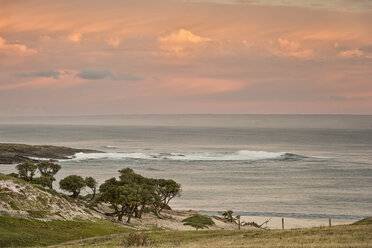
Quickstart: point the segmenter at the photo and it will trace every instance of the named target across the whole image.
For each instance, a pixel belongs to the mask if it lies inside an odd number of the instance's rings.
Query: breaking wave
[[[281,156],[281,160],[294,161],[302,160],[303,159],[307,158],[309,157],[301,155],[290,153],[285,153]]]
[[[109,145],[105,145],[107,146],[102,146],[102,148],[109,149],[118,149],[118,147]]]
[[[133,153],[120,152],[112,153],[114,152],[102,153],[77,153],[70,158],[75,161],[92,160],[125,160],[132,159],[155,160],[168,160],[191,161],[245,161],[268,160],[284,160],[295,161],[300,160],[307,157],[291,153],[277,152],[255,151],[242,150],[235,152],[212,152],[178,153],[151,153],[147,154],[145,153],[131,152]]]

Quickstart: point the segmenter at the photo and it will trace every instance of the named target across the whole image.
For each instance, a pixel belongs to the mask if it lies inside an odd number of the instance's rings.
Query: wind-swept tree
[[[95,197],[98,183],[93,177],[86,177],[85,179],[85,183],[87,187],[89,187],[92,191],[92,195],[91,199],[92,201]]]
[[[75,198],[80,194],[81,190],[85,187],[85,183],[84,179],[80,176],[76,175],[71,175],[66,177],[59,182],[60,188],[64,190],[72,193],[72,197]]]
[[[155,179],[153,183],[154,183],[155,186],[154,197],[155,200],[153,204],[155,213],[158,216],[165,207],[168,206],[169,202],[175,197],[180,196],[181,190],[181,185],[175,182],[175,181],[171,179],[165,180],[167,179]]]
[[[144,211],[145,211],[146,207],[147,206],[153,204],[155,200],[153,192],[155,191],[155,188],[154,179],[145,177],[135,173],[132,169],[128,168],[119,171],[120,175],[119,177],[120,179],[121,184],[135,186],[137,189],[140,195],[141,200],[140,201],[139,205],[135,207],[135,217],[141,218]]]
[[[110,203],[115,211],[114,215],[119,217],[117,218],[121,221],[124,215],[128,216],[127,223],[133,217],[141,218],[143,213],[151,208],[158,217],[160,212],[168,205],[170,200],[179,195],[181,190],[181,186],[173,180],[155,179],[145,177],[135,173],[132,169],[128,168],[119,171],[120,175],[118,180],[115,178],[108,179],[99,187],[100,195],[99,200],[105,202]]]
[[[54,177],[61,168],[62,167],[58,164],[48,161],[42,161],[37,164],[37,167],[42,177],[43,176],[47,176],[49,175]]]
[[[40,184],[45,187],[47,187],[50,189],[54,188],[53,187],[53,182],[55,181],[55,177],[54,177],[61,168],[61,166],[55,163],[48,161],[42,161],[37,164],[37,167],[40,173],[40,178],[35,178],[35,183]]]
[[[223,218],[227,220],[228,222],[233,223],[234,221],[233,212],[232,210],[228,210],[222,213]]]
[[[120,175],[120,180],[113,178],[107,180],[100,186],[99,190],[101,194],[99,200],[110,203],[115,211],[114,215],[118,216],[120,221],[124,215],[128,216],[128,223],[133,216],[141,219],[143,213],[151,208],[158,217],[160,212],[167,205],[172,198],[179,195],[180,189],[180,185],[172,180],[167,180],[147,178],[135,173],[132,169],[127,168],[119,171]]]
[[[30,162],[23,162],[25,163],[18,164],[16,167],[18,171],[19,177],[24,180],[27,181],[32,182],[32,181],[37,169],[37,167],[34,163]]]
[[[242,229],[241,228],[241,226],[246,225],[246,223],[245,221],[241,221],[241,217],[240,215],[236,215],[234,218],[233,214],[234,212],[232,210],[228,210],[224,212],[223,211],[222,215],[224,219],[231,223],[235,223],[238,227],[238,230]]]
[[[123,216],[127,215],[128,217],[127,221],[129,224],[132,217],[136,207],[141,203],[141,198],[139,190],[137,186],[133,184],[123,184],[122,182],[118,181],[114,178],[111,178],[101,185],[100,188],[101,195],[100,196],[100,200],[104,202],[110,203],[114,209],[119,221],[122,221]]]

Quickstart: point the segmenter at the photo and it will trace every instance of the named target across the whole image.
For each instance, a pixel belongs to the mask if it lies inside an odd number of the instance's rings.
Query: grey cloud
[[[90,80],[98,80],[105,79],[118,80],[133,81],[137,81],[144,80],[144,78],[125,73],[114,73],[110,70],[106,68],[97,69],[91,68],[85,68],[80,71],[77,75],[77,77]]]
[[[372,46],[370,45],[368,46],[362,46],[361,45],[360,50],[366,53],[372,53]]]
[[[98,80],[108,78],[112,78],[113,76],[112,72],[108,69],[104,68],[100,69],[89,68],[85,68],[78,73],[77,76],[84,79],[94,80]]]
[[[70,74],[68,72],[64,72],[62,73],[58,71],[52,70],[48,70],[44,71],[39,71],[24,73],[17,73],[13,74],[14,76],[19,77],[43,77],[50,78],[59,79],[59,76],[66,74]]]

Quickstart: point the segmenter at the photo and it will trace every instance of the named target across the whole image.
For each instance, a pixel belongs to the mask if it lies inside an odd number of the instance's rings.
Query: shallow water
[[[8,142],[62,145],[80,148],[91,148],[106,151],[108,154],[78,154],[71,160],[61,161],[62,169],[58,174],[58,179],[70,174],[89,175],[96,177],[100,182],[117,175],[118,170],[127,167],[133,168],[138,173],[151,177],[171,178],[182,184],[182,196],[171,203],[173,208],[202,210],[211,213],[231,209],[243,215],[306,218],[358,219],[372,215],[372,116],[274,116],[238,115],[181,115],[177,116],[161,115],[162,116],[112,116],[20,118],[0,118],[0,142]],[[0,172],[7,173],[14,171],[14,165],[0,165]]]

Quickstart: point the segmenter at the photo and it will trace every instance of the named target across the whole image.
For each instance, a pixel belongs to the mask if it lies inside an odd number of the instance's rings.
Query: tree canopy
[[[32,182],[32,181],[37,169],[37,167],[34,163],[30,162],[23,162],[25,163],[18,164],[16,167],[18,171],[19,177],[24,180]]]
[[[37,164],[37,167],[42,177],[43,176],[55,176],[57,172],[61,169],[61,166],[58,164],[48,161],[42,161]]]
[[[81,176],[75,175],[71,175],[66,177],[59,182],[60,188],[64,190],[72,193],[72,197],[75,198],[79,195],[81,191],[86,185],[84,180]]]
[[[92,195],[91,199],[92,201],[95,197],[98,184],[98,182],[92,177],[86,177],[85,179],[85,183],[87,187],[91,189],[93,194]]]
[[[53,181],[55,181],[54,177],[56,174],[61,168],[61,166],[55,163],[48,161],[42,161],[36,164],[35,164],[31,162],[25,162],[17,165],[16,168],[17,168],[19,177],[24,180],[27,181],[31,182],[35,184],[39,184],[45,187],[52,189],[53,185]],[[35,175],[37,170],[39,170],[40,174],[40,178],[34,178]]]
[[[47,187],[51,189],[53,188],[53,181],[55,181],[55,177],[54,177],[61,168],[62,167],[58,164],[48,161],[42,161],[37,164],[37,167],[40,173],[40,178],[37,178],[36,182],[35,180],[35,183],[40,184],[45,187]]]
[[[54,177],[49,175],[44,175],[46,176],[42,176],[40,177],[34,178],[32,183],[37,184],[39,184],[45,187],[49,187],[47,188],[52,189],[53,181],[55,181],[55,178]]]
[[[231,223],[235,222],[234,221],[233,212],[232,210],[228,210],[223,213],[222,214],[222,215],[225,219]]]
[[[104,202],[110,203],[115,211],[115,215],[117,215],[120,221],[125,214],[128,218],[127,221],[128,223],[133,216],[136,217],[141,218],[142,214],[147,208],[151,208],[158,217],[160,213],[169,202],[173,198],[180,195],[181,186],[172,180],[158,179],[147,178],[135,173],[132,169],[127,168],[119,171],[120,175],[118,180],[115,178],[108,179],[99,188],[101,195],[99,199]]]

